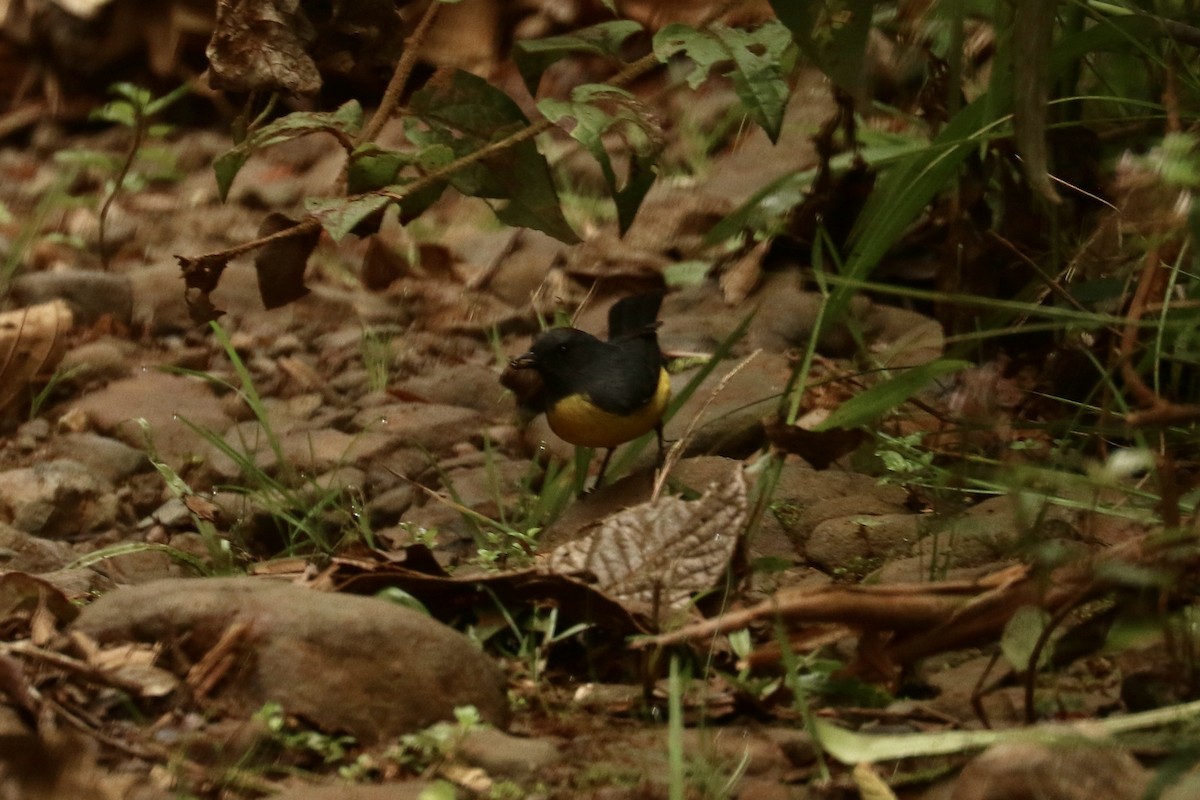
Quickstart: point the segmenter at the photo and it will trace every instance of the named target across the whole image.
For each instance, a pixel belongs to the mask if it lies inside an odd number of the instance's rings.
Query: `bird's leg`
[[[615,449],[616,448],[607,448],[605,455],[601,463],[600,469],[592,490],[595,491],[601,487],[603,479],[606,469]]]
[[[656,468],[661,468],[665,462],[665,449],[663,425],[661,419],[655,424],[655,431],[657,439],[658,449]]]

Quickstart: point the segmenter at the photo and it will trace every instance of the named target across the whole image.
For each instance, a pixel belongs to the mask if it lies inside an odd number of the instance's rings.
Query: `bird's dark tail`
[[[657,326],[657,317],[665,293],[657,291],[622,298],[611,307],[608,316],[608,341],[612,340],[642,336],[654,337]]]

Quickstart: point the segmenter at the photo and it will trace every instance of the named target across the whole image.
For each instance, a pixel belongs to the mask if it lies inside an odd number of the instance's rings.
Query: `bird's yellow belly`
[[[664,412],[670,397],[670,377],[664,368],[659,374],[659,380],[655,395],[647,405],[627,416],[623,416],[605,411],[593,405],[583,395],[572,395],[561,400],[547,411],[547,419],[551,428],[557,436],[570,443],[593,448],[610,448],[634,439],[654,429]]]

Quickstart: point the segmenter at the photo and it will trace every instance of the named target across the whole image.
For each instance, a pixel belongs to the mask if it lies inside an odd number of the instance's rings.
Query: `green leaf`
[[[614,20],[579,30],[570,34],[516,42],[513,47],[512,56],[530,94],[536,94],[541,77],[545,70],[554,63],[567,56],[582,53],[598,55],[619,59],[620,48],[630,36],[642,30],[640,23],[629,20]]]
[[[145,104],[144,113],[147,116],[154,116],[160,113],[178,101],[191,93],[192,89],[191,84],[183,84],[172,91],[161,97],[151,100]]]
[[[219,197],[222,202],[226,201],[228,193],[237,174],[249,159],[250,153],[248,149],[239,146],[229,150],[214,160],[213,167],[217,183]]]
[[[134,106],[126,100],[111,101],[89,113],[89,120],[108,122],[134,128],[137,122],[137,114]]]
[[[1033,656],[1036,643],[1042,634],[1049,619],[1049,613],[1035,606],[1023,606],[1015,612],[1006,625],[1000,641],[1001,652],[1017,672],[1026,672],[1030,667],[1030,660]],[[1048,662],[1052,648],[1048,645],[1040,652],[1038,665],[1041,666]]]
[[[971,361],[940,359],[908,370],[853,397],[843,403],[827,418],[813,429],[818,432],[839,428],[854,428],[871,422],[891,411],[927,386],[929,382],[940,376],[971,366]]]
[[[790,91],[785,79],[788,50],[792,37],[779,21],[770,21],[750,31],[717,25],[703,31],[678,23],[672,23],[655,34],[653,45],[655,53],[663,63],[682,52],[696,65],[686,76],[689,86],[694,89],[704,82],[715,65],[732,62],[733,68],[721,73],[732,78],[736,92],[753,118],[767,133],[772,142],[777,141]]]
[[[790,92],[786,79],[790,66],[785,55],[791,40],[787,30],[779,23],[767,23],[752,31],[718,26],[715,32],[729,52],[736,66],[732,74],[735,91],[756,122],[764,129],[772,143],[777,143]]]
[[[416,135],[416,140],[429,144],[444,144],[460,157],[502,140],[527,127],[529,121],[510,97],[481,78],[461,70],[440,73],[413,96],[409,108],[434,130],[427,136]],[[508,224],[538,229],[571,245],[580,241],[564,217],[548,165],[531,139],[499,150],[493,157],[454,173],[450,178],[451,183],[464,194],[507,201],[494,208],[497,217]],[[414,140],[414,131],[409,131],[410,140]]]
[[[410,153],[381,148],[373,143],[368,143],[358,148],[351,154],[347,174],[347,189],[350,194],[360,194],[395,184],[401,169],[414,163],[414,156]]]
[[[348,139],[358,132],[362,124],[362,109],[357,100],[350,100],[332,112],[294,112],[278,119],[254,131],[244,140],[215,160],[214,165],[221,201],[225,200],[234,179],[249,158],[256,150],[318,132],[335,132]]]
[[[413,193],[404,192],[403,199],[399,201],[401,212],[400,220],[402,224],[406,224],[420,215],[438,199],[448,185],[446,181],[439,181],[421,190]],[[402,193],[404,184],[412,182],[406,179],[402,179],[397,186],[393,187],[393,191]]]
[[[388,197],[383,195],[371,194],[353,198],[309,198],[305,204],[306,210],[313,214],[334,241],[339,241],[367,217],[380,210],[392,200]]]
[[[607,187],[617,207],[619,229],[622,236],[632,222],[641,203],[656,177],[654,167],[661,140],[660,131],[636,109],[636,101],[629,92],[613,87],[595,84],[586,84],[573,89],[570,100],[545,99],[539,102],[538,109],[552,122],[559,123],[566,118],[574,119],[575,124],[570,133],[598,162]],[[620,186],[603,140],[610,131],[622,135],[632,152],[628,174],[624,186]],[[597,103],[612,107],[611,112]]]

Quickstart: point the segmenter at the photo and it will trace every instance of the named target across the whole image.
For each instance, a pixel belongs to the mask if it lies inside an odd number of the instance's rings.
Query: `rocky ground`
[[[0,797],[187,797],[386,798],[458,796],[666,797],[673,752],[681,753],[690,797],[766,798],[852,796],[855,778],[841,765],[829,776],[796,705],[783,701],[775,667],[735,669],[728,640],[696,650],[723,665],[695,675],[683,699],[683,738],[669,739],[665,668],[624,647],[624,636],[651,630],[656,609],[592,594],[521,569],[651,495],[652,448],[645,449],[615,484],[575,501],[547,530],[535,531],[549,464],[569,464],[574,454],[539,421],[523,429],[498,374],[538,329],[538,312],[574,307],[596,276],[605,280],[575,324],[600,333],[608,303],[691,254],[708,226],[776,174],[812,162],[808,137],[831,108],[817,81],[799,89],[779,146],[753,133],[694,178],[664,181],[624,240],[577,208],[586,243],[571,249],[540,234],[498,228],[481,204],[453,199],[405,230],[388,225],[373,241],[321,242],[309,271],[310,295],[279,310],[263,310],[253,269],[235,261],[214,294],[223,335],[192,322],[174,255],[197,255],[253,238],[264,215],[329,192],[341,169],[342,152],[317,136],[273,148],[246,166],[228,203],[219,203],[210,163],[230,143],[220,131],[178,131],[166,144],[178,174],[126,192],[108,213],[106,266],[100,262],[96,194],[105,177],[86,167],[64,185],[62,151],[119,151],[120,135],[40,130],[29,147],[0,150],[3,200],[13,212],[5,255],[15,267],[7,307],[18,310],[61,301],[35,335],[47,354],[38,379],[14,394],[0,451],[0,675],[0,736],[7,761]],[[1002,495],[952,517],[932,513],[916,494],[838,459],[823,470],[788,456],[763,514],[745,540],[739,609],[782,590],[954,580],[963,584],[1013,568],[1031,529],[1071,550],[1126,544],[1145,531],[1135,523],[1097,521],[1087,508],[1028,509]],[[686,280],[666,296],[660,340],[669,355],[710,355],[754,311],[748,332],[667,424],[667,439],[686,443],[671,486],[698,494],[761,461],[765,428],[820,311],[819,296],[801,291],[794,263],[769,265],[749,250],[725,254],[727,280]],[[977,642],[888,673],[898,680],[858,681],[825,713],[860,728],[891,733],[973,729],[1023,720],[1024,685],[994,659],[995,645]],[[1052,748],[1032,740],[881,771],[906,796],[930,798],[1137,798],[1155,774],[1126,749]],[[1041,686],[1039,717],[1135,711],[1129,681],[1150,674],[1160,640],[1139,651],[1082,659]],[[872,352],[886,365],[918,365],[942,354],[941,326],[919,313],[862,300],[852,314]],[[863,663],[862,620],[830,620],[803,648],[837,664]],[[822,367],[834,374],[854,344],[844,330],[822,344]],[[868,686],[886,686],[902,698],[870,708]],[[370,596],[399,586],[408,593],[398,605]],[[954,386],[929,390],[926,402],[949,404]],[[672,376],[677,393],[701,368],[686,366]],[[473,705],[459,726],[429,727]],[[599,619],[599,629],[576,637],[569,626]]]

